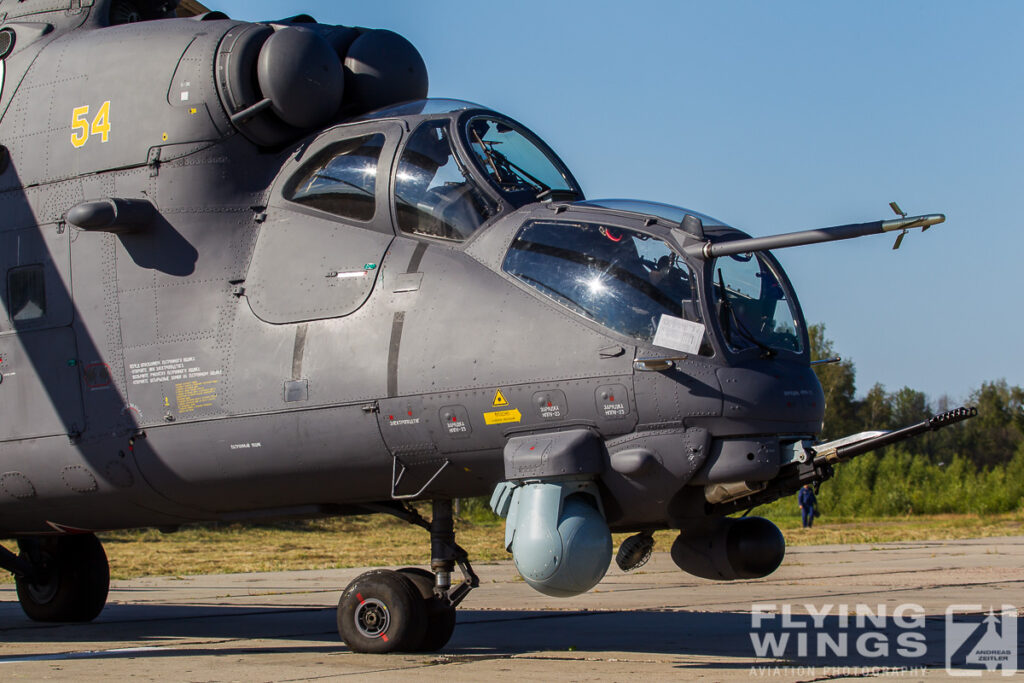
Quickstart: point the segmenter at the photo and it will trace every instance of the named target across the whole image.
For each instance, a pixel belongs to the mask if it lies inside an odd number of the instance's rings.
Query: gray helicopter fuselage
[[[0,538],[15,538],[17,553],[0,543],[0,568],[13,573],[21,609],[36,622],[78,622],[96,619],[107,602],[110,568],[96,530],[152,526],[169,531],[189,522],[266,520],[385,512],[429,532],[429,566],[367,571],[350,582],[338,602],[338,633],[352,652],[430,652],[444,647],[456,626],[456,608],[480,582],[456,536],[454,499],[489,495],[491,509],[505,520],[505,545],[525,583],[549,596],[576,596],[599,584],[613,559],[612,531],[632,531],[613,556],[623,572],[641,567],[652,554],[655,529],[679,529],[670,554],[681,571],[712,580],[754,579],[770,575],[785,559],[785,539],[774,523],[746,512],[832,478],[834,466],[872,450],[968,419],[978,412],[965,406],[889,433],[866,432],[818,444],[826,402],[812,364],[810,338],[792,286],[770,250],[891,232],[927,229],[946,220],[941,214],[899,217],[753,238],[697,211],[623,199],[588,200],[570,170],[541,139],[513,119],[467,101],[428,99],[427,67],[413,45],[389,30],[321,24],[304,14],[277,21],[239,22],[190,0],[0,0]]]
[[[29,298],[44,290],[43,310],[0,315],[0,535],[13,535],[343,512],[361,504],[405,499],[486,496],[518,466],[524,476],[557,477],[583,468],[598,481],[605,513],[612,529],[666,527],[702,515],[707,484],[769,480],[777,474],[786,444],[811,438],[819,431],[825,403],[810,366],[805,326],[785,276],[774,266],[795,315],[791,349],[731,348],[712,304],[717,274],[705,260],[682,255],[684,248],[703,241],[663,214],[557,196],[525,201],[494,188],[461,132],[474,115],[506,122],[499,114],[467,104],[429,102],[366,114],[278,146],[256,146],[220,104],[225,89],[210,65],[225,57],[224,42],[248,24],[178,19],[64,33],[17,25],[19,47],[7,59],[0,108],[0,139],[9,153],[0,181],[0,260],[8,309],[15,288]],[[664,349],[569,307],[508,270],[509,253],[525,225],[590,226],[666,245],[692,272],[693,317],[708,330],[700,353]],[[395,198],[403,150],[420,124],[436,121],[455,141],[460,164],[493,208],[493,216],[464,240],[402,230]],[[308,164],[348,140],[379,140],[375,182],[358,220],[289,199]],[[518,436],[582,432],[597,435],[604,449],[593,462],[551,454],[510,458],[506,445]],[[105,197],[144,200],[157,210],[147,221],[105,220]],[[712,222],[703,228],[718,241],[746,235]],[[634,359],[671,357],[668,367],[653,370]]]

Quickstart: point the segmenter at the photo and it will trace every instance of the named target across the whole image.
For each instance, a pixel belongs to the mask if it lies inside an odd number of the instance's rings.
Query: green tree
[[[863,400],[859,402],[857,410],[862,430],[882,430],[891,429],[893,425],[892,410],[890,398],[882,384],[876,383],[868,392]]]
[[[825,396],[825,415],[822,436],[824,440],[834,439],[858,431],[858,422],[855,401],[855,367],[851,360],[844,360],[837,363],[830,363],[814,366]],[[825,336],[825,324],[810,325],[808,330],[810,342],[811,359],[816,360],[834,357],[837,355],[833,342]]]
[[[1004,379],[992,382],[984,382],[980,388],[971,394],[969,404],[978,407],[978,416],[963,423],[958,444],[960,451],[979,466],[1007,463],[1024,439],[1024,389],[1017,386],[1009,386]]]
[[[892,414],[892,424],[894,428],[898,428],[912,425],[928,419],[934,414],[925,394],[905,386],[890,396],[890,403]],[[929,432],[913,439],[907,443],[909,448],[917,454],[929,457],[933,456],[937,443],[936,434]]]
[[[896,427],[907,426],[928,419],[932,414],[931,408],[925,394],[908,387],[904,387],[891,396],[890,402],[892,409],[892,421]]]

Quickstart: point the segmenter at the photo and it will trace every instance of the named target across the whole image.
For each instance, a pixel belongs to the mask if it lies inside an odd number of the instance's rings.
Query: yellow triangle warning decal
[[[500,390],[496,390],[495,396],[493,400],[492,407],[502,407],[510,405]]]

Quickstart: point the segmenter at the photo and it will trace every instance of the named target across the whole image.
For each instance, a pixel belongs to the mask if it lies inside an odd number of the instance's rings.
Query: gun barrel
[[[794,462],[782,468],[778,476],[771,481],[745,484],[751,493],[733,498],[728,495],[729,491],[712,491],[706,507],[708,513],[728,514],[768,503],[796,492],[803,484],[817,484],[832,477],[834,465],[879,448],[907,439],[925,432],[937,430],[978,415],[976,407],[962,407],[933,417],[914,425],[847,443],[842,440],[811,449],[811,459],[806,462]]]
[[[859,441],[830,448],[822,452],[815,452],[814,459],[814,464],[831,464],[844,462],[863,454],[910,438],[929,431],[935,431],[970,418],[977,415],[977,407],[962,407],[932,417],[925,421],[884,434]]]
[[[714,243],[710,241],[686,247],[686,253],[695,257],[709,259],[714,257],[806,245],[816,243],[850,239],[868,235],[919,227],[925,228],[944,222],[945,216],[941,214],[931,214],[890,220],[851,224],[763,237],[732,240]]]

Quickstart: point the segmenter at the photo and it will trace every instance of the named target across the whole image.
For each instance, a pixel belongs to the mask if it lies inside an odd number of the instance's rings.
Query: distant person
[[[798,503],[801,511],[803,528],[812,528],[814,517],[816,516],[817,502],[816,495],[809,484],[805,484],[798,494]]]

